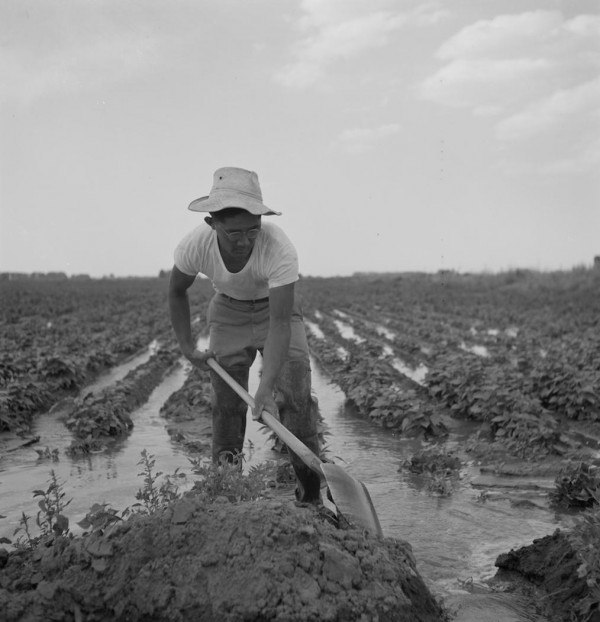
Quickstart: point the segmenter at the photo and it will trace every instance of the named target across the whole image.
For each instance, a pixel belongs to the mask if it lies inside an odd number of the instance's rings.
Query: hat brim
[[[217,212],[229,208],[240,208],[245,210],[254,215],[280,215],[282,213],[271,209],[258,200],[235,192],[227,193],[221,192],[217,195],[201,197],[191,202],[188,207],[189,210],[199,212]]]

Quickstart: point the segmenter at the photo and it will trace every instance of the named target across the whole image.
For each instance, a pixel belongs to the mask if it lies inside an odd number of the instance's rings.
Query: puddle
[[[336,327],[342,336],[346,339],[351,340],[358,344],[364,343],[366,340],[355,333],[353,327],[339,320],[334,319],[333,321]]]
[[[396,333],[385,327],[381,325],[374,325],[374,328],[377,333],[381,336],[382,336],[391,341],[394,341],[396,337]]]
[[[486,358],[490,356],[488,349],[484,345],[479,345],[467,346],[463,341],[459,347],[461,350],[475,354],[478,356]]]
[[[316,323],[309,321],[305,319],[304,322],[307,327],[314,336],[319,339],[325,339],[325,335],[318,325]]]
[[[134,355],[115,367],[102,374],[92,383],[85,387],[85,393],[96,393],[105,388],[123,379],[130,371],[147,362],[156,351],[159,343],[155,340],[142,352]]]
[[[425,365],[421,364],[416,368],[411,367],[398,358],[394,358],[392,361],[392,366],[398,371],[411,379],[418,384],[423,385],[427,374],[429,370]]]

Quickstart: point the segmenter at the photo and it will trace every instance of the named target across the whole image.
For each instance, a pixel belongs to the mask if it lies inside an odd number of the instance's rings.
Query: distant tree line
[[[55,281],[76,280],[88,280],[92,278],[87,274],[77,274],[69,276],[63,272],[49,272],[45,273],[39,272],[28,273],[16,272],[0,272],[0,281],[23,280],[36,280]]]
[[[93,278],[88,274],[74,274],[69,276],[64,272],[49,272],[45,273],[41,272],[26,273],[22,272],[0,272],[0,281],[31,280],[56,281],[79,280],[90,280]],[[113,273],[100,278],[105,279],[128,278],[154,278],[152,277],[137,277],[133,276],[121,277],[116,277]],[[158,278],[170,278],[171,270],[159,270]]]

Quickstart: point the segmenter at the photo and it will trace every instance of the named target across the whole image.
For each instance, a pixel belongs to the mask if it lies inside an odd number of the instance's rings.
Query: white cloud
[[[394,16],[386,12],[377,12],[336,23],[321,25],[315,34],[307,36],[297,45],[296,52],[297,60],[285,67],[275,78],[285,86],[301,88],[311,85],[324,74],[324,68],[339,59],[350,59],[368,50],[386,45],[392,32],[403,26],[404,20],[402,16]]]
[[[341,134],[339,139],[344,148],[351,153],[361,153],[372,149],[376,143],[400,132],[402,128],[397,124],[387,124],[372,128],[355,128],[344,130]]]
[[[502,140],[514,140],[528,137],[560,125],[566,120],[577,117],[591,119],[596,121],[587,128],[592,132],[600,133],[600,77],[572,88],[556,91],[544,99],[533,102],[523,109],[500,122],[497,127],[497,136]]]
[[[506,104],[523,98],[523,88],[531,89],[540,76],[548,76],[552,68],[552,62],[546,59],[532,58],[501,59],[477,58],[458,58],[448,63],[432,76],[426,79],[421,85],[419,91],[422,97],[440,104],[458,107],[470,107],[475,113],[491,107],[500,111]],[[521,89],[515,89],[515,84],[521,84]]]
[[[420,25],[435,25],[445,20],[451,16],[451,12],[442,5],[435,2],[422,2],[416,6],[411,15],[411,22]]]
[[[536,11],[513,15],[501,15],[489,20],[482,20],[468,26],[463,29],[443,44],[439,49],[436,56],[443,60],[471,58],[492,57],[496,55],[515,57],[523,53],[530,53],[534,46],[539,46],[546,38],[551,37],[553,32],[560,27],[563,21],[562,15],[557,11]]]
[[[301,7],[303,14],[298,23],[298,28],[302,35],[291,51],[296,59],[278,72],[275,79],[286,87],[295,88],[304,88],[313,84],[326,73],[326,69],[334,62],[354,58],[370,50],[383,47],[389,44],[396,32],[410,23],[424,25],[435,23],[444,18],[448,13],[432,2],[420,6],[412,12],[401,13],[395,10],[395,3],[391,0],[303,0]]]
[[[441,105],[468,108],[476,115],[497,117],[496,136],[503,141],[523,140],[563,128],[570,122],[581,128],[587,124],[589,128],[597,127],[598,93],[597,78],[600,66],[600,15],[580,15],[567,19],[558,11],[533,11],[514,15],[501,15],[489,20],[482,20],[465,27],[440,46],[436,55],[445,65],[421,83],[417,91],[421,97]]]

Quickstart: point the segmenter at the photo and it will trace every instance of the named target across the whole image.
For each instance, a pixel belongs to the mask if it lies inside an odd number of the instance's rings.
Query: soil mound
[[[102,621],[168,621],[221,622],[254,621],[382,621],[431,622],[444,619],[443,613],[417,572],[410,545],[402,541],[376,537],[357,529],[339,529],[325,519],[321,511],[278,499],[241,503],[218,502],[208,505],[190,494],[152,515],[135,514],[103,535],[97,532],[78,538],[58,537],[51,546],[11,553],[0,573],[0,617],[7,621],[69,620]]]
[[[589,585],[584,577],[579,575],[578,568],[581,563],[566,535],[557,529],[554,534],[534,540],[532,544],[499,556],[495,563],[499,570],[496,578],[515,578],[515,574],[525,579],[536,587],[542,594],[540,600],[543,605],[549,620],[584,620],[588,622],[600,622],[600,613],[594,604],[597,600],[599,587]],[[591,596],[595,590],[595,599]]]

